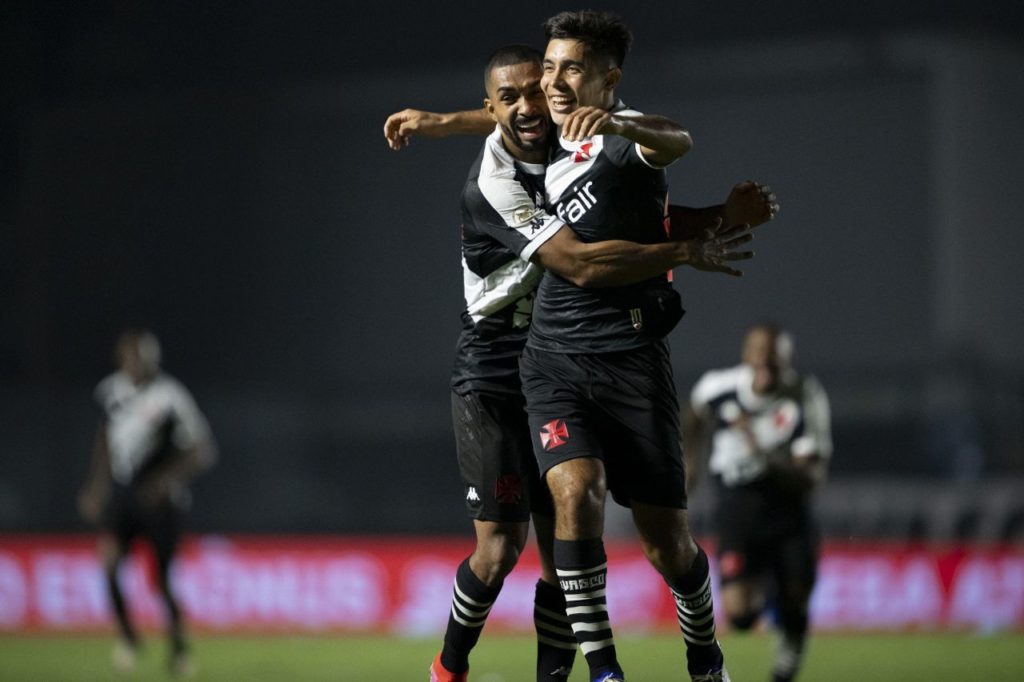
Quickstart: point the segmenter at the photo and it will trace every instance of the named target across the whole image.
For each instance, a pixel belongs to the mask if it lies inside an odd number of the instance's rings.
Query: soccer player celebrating
[[[688,673],[694,681],[729,680],[721,650],[716,639],[708,559],[689,533],[678,410],[666,337],[682,314],[678,297],[665,275],[606,290],[582,289],[548,271],[541,280],[529,338],[520,365],[535,453],[554,499],[556,511],[554,561],[569,608],[568,613],[595,682],[621,681],[626,678],[618,662],[606,604],[607,564],[602,540],[606,492],[630,507],[647,558],[665,580],[675,600],[679,624],[686,644]],[[632,36],[620,18],[604,12],[563,12],[544,23],[548,40],[542,82],[553,118],[563,130],[547,171],[548,200],[585,242],[627,235],[640,242],[658,242],[668,187],[664,167],[690,149],[689,136],[667,125],[637,129],[636,115],[614,96]]]
[[[543,209],[544,177],[551,126],[541,85],[541,55],[530,47],[510,46],[494,52],[485,71],[485,113],[492,131],[469,175],[462,197],[464,282],[467,304],[452,379],[453,418],[468,509],[474,521],[478,545],[457,570],[451,612],[442,650],[431,666],[431,681],[465,681],[469,656],[505,576],[511,571],[525,543],[529,513],[532,508],[543,570],[535,596],[535,621],[538,639],[537,680],[567,679],[575,654],[575,636],[565,615],[565,604],[552,563],[552,512],[550,498],[538,475],[531,449],[517,364],[524,345],[541,264],[580,286],[600,287],[640,282],[682,263],[708,270],[739,274],[728,262],[748,258],[753,254],[734,250],[751,239],[745,225],[722,229],[720,220],[694,240],[645,244],[616,240],[585,244],[562,220]],[[404,148],[413,134],[434,137],[460,132],[480,132],[478,112],[445,115],[406,109],[387,118],[384,135],[393,149]],[[729,198],[732,212],[757,217],[770,210],[768,194],[750,191],[753,184]],[[685,215],[689,223],[709,220],[699,212]]]
[[[696,482],[701,458],[710,449],[709,469],[718,483],[717,514],[720,591],[724,611],[734,627],[745,631],[757,623],[770,593],[774,594],[781,634],[773,669],[774,682],[791,682],[798,672],[808,631],[808,605],[816,574],[818,536],[809,505],[812,491],[821,486],[832,450],[828,399],[821,385],[813,376],[798,374],[792,365],[793,342],[790,335],[771,322],[751,326],[744,340],[740,366],[706,372],[695,385],[684,419],[690,490]]]
[[[78,498],[79,513],[90,523],[97,523],[101,530],[98,547],[120,636],[113,653],[114,667],[123,672],[135,668],[139,641],[129,614],[129,608],[118,582],[118,567],[131,549],[131,543],[137,536],[147,539],[154,549],[159,589],[164,602],[171,650],[169,663],[172,674],[189,675],[194,671],[184,634],[182,615],[168,577],[182,529],[183,515],[191,500],[187,486],[192,478],[209,467],[215,458],[215,448],[207,422],[186,387],[160,370],[160,348],[157,338],[149,331],[131,330],[121,333],[116,346],[117,371],[104,379],[96,388],[96,397],[104,413],[97,432],[90,471]]]

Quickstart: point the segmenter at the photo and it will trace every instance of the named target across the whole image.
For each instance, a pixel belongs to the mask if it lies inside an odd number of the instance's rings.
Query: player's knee
[[[655,570],[668,579],[675,579],[688,573],[693,565],[698,553],[697,546],[688,538],[667,538],[665,542],[649,541],[643,542],[643,550],[649,562]]]
[[[757,623],[761,614],[755,610],[747,610],[739,612],[726,614],[733,629],[740,631],[750,631]]]
[[[600,481],[575,481],[564,478],[554,480],[550,488],[556,508],[561,510],[568,509],[578,510],[582,512],[594,507],[600,507],[605,497],[605,490]]]
[[[511,538],[500,536],[484,542],[479,542],[475,552],[474,571],[485,584],[492,585],[499,583],[513,570],[518,561],[522,547]]]
[[[546,480],[557,509],[597,507],[602,506],[607,493],[603,467],[588,458],[582,458],[558,464],[546,473]]]

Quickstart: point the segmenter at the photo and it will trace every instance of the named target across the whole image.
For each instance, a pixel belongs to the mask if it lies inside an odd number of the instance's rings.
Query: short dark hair
[[[590,53],[607,57],[617,66],[621,68],[632,43],[633,35],[623,20],[612,12],[588,10],[562,12],[546,20],[543,24],[547,40],[558,39],[566,39],[577,40],[584,44]]]
[[[511,44],[499,48],[493,52],[488,60],[484,73],[485,90],[489,83],[492,71],[497,68],[524,63],[533,63],[540,64],[543,60],[543,55],[537,48],[520,44]]]

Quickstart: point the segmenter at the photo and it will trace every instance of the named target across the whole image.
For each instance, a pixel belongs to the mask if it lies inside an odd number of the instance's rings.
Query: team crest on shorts
[[[539,434],[542,445],[544,449],[550,451],[566,443],[570,437],[564,419],[554,419],[543,426]]]
[[[495,491],[495,499],[500,504],[517,504],[521,501],[523,494],[523,485],[522,480],[517,474],[506,474],[499,477],[496,482]]]

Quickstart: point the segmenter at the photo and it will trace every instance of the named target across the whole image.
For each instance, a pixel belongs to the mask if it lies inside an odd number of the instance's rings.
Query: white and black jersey
[[[691,404],[694,410],[711,424],[711,451],[709,469],[727,489],[744,486],[761,480],[768,472],[764,452],[784,451],[794,458],[816,455],[828,459],[832,453],[829,404],[823,386],[812,376],[801,376],[792,371],[781,379],[781,387],[773,393],[758,396],[752,389],[754,370],[745,364],[730,368],[710,371],[702,376],[692,391]],[[745,431],[735,425],[744,416],[756,443],[751,443]]]
[[[165,374],[160,374],[144,384],[136,385],[124,372],[116,372],[100,382],[95,391],[95,396],[105,415],[105,426],[112,478],[118,485],[131,486],[141,480],[150,470],[178,451],[185,450],[210,441],[209,426],[190,393],[180,382]]]
[[[668,190],[665,169],[653,166],[642,157],[639,145],[623,137],[599,135],[582,142],[568,142],[560,136],[547,170],[546,189],[549,211],[573,228],[583,242],[622,239],[645,244],[664,242],[667,238],[664,220]],[[652,296],[672,292],[668,274],[627,286],[585,290],[551,272],[545,272],[540,286],[529,345],[540,350],[564,353],[599,353],[635,349],[661,338],[665,333],[643,318]],[[640,115],[620,103],[612,111],[621,116]]]
[[[526,340],[537,286],[541,278],[542,269],[528,261],[532,254],[565,224],[544,210],[545,165],[519,162],[505,149],[497,128],[487,139],[470,172],[462,194],[462,259],[466,308],[463,314],[463,329],[458,341],[451,386],[458,393],[479,389],[520,393],[518,360]]]

